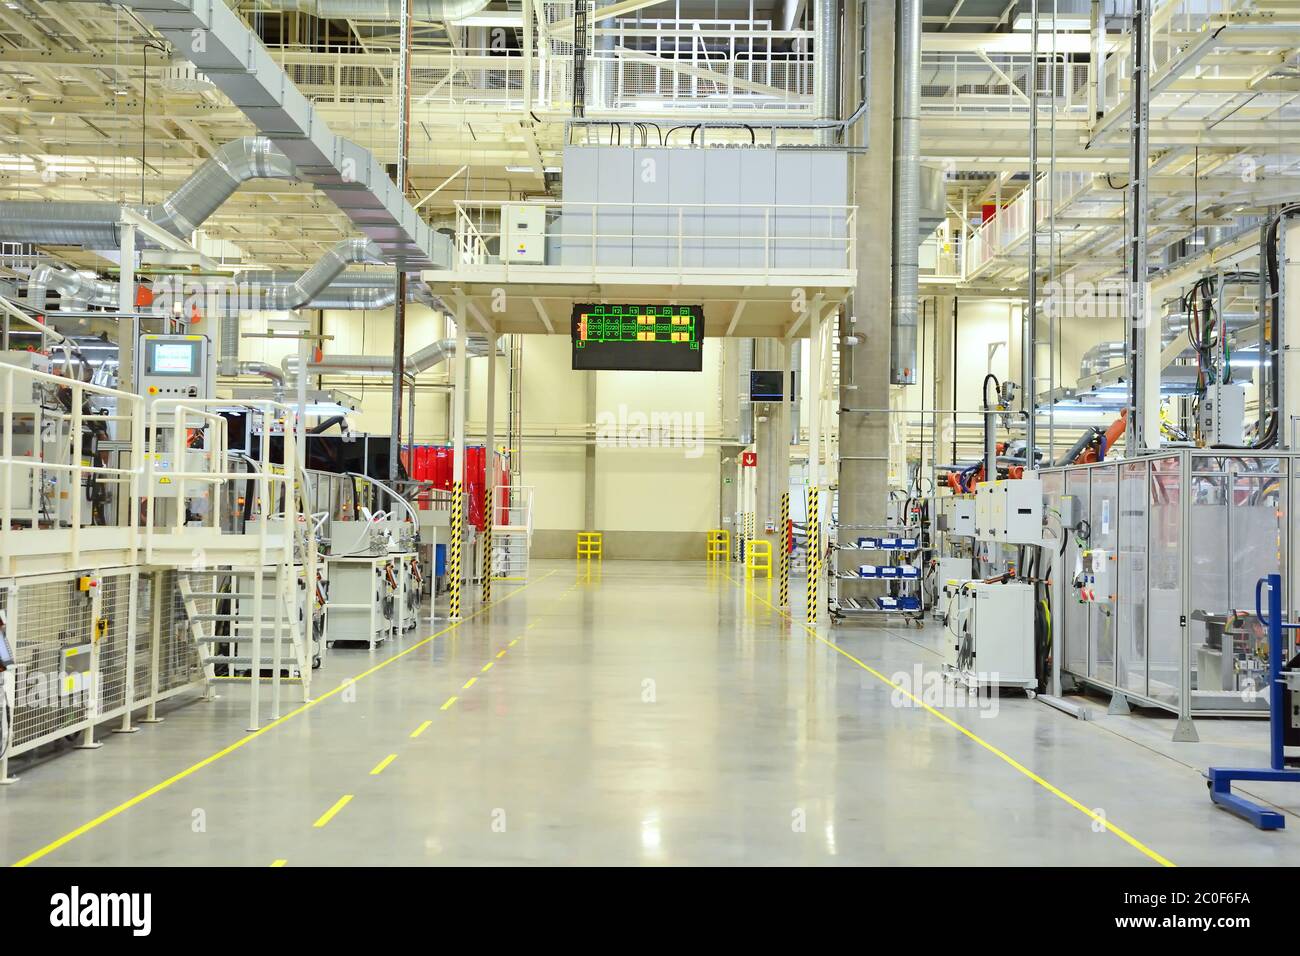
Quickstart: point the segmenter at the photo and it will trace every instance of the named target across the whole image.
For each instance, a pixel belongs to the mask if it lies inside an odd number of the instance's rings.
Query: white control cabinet
[[[991,583],[976,580],[967,582],[955,588],[955,608],[948,623],[947,665],[959,681],[969,686],[1035,688],[1037,684],[1034,659],[1035,596],[1033,586],[1023,582]]]
[[[501,258],[503,262],[510,264],[545,264],[545,224],[546,206],[539,203],[515,203],[503,205],[502,216]]]
[[[1041,544],[1043,539],[1043,492],[1041,479],[1027,476],[1020,479],[1012,479],[981,483],[977,486],[975,515],[976,537],[981,540],[1006,544]]]

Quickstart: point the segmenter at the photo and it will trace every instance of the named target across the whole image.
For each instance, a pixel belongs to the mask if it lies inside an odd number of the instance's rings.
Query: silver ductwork
[[[322,374],[348,372],[392,372],[392,359],[387,356],[361,355],[327,355],[308,364],[309,374]],[[453,357],[455,353],[456,338],[443,338],[407,356],[404,363],[404,372],[408,375],[418,375]],[[487,336],[474,334],[467,337],[467,356],[478,357],[487,355],[489,348]],[[297,356],[287,356],[282,365],[286,376],[291,377],[296,373]]]
[[[401,0],[261,0],[260,7],[284,11],[298,11],[323,19],[338,19],[398,22],[401,17]],[[455,21],[479,13],[489,5],[490,0],[408,0],[414,19],[428,21]]]
[[[891,356],[890,384],[914,384],[916,379],[919,256],[918,249],[920,182],[920,88],[921,0],[898,0],[895,47],[893,224],[892,257]]]
[[[84,308],[88,305],[116,307],[119,303],[117,284],[85,275],[72,269],[62,269],[44,263],[34,268],[28,277],[27,290],[27,302],[31,308],[43,313],[48,289],[53,289],[61,295],[61,308]]]
[[[820,120],[833,121],[839,117],[839,41],[838,37],[839,7],[837,0],[817,0],[814,17],[814,101],[816,117]],[[830,145],[834,143],[837,132],[833,127],[816,131],[819,144]]]
[[[1100,374],[1116,364],[1122,364],[1125,360],[1125,343],[1121,341],[1103,341],[1089,348],[1080,359],[1079,378],[1084,379]]]
[[[373,310],[391,307],[396,299],[394,276],[384,276],[374,272],[345,273],[336,278],[322,291],[300,308],[344,310]],[[301,281],[303,274],[286,272],[244,273],[240,281],[265,288],[283,288],[295,285]],[[424,282],[412,279],[407,283],[407,301],[424,304],[433,307],[440,307],[441,303]]]
[[[351,264],[368,261],[382,261],[382,251],[369,240],[362,238],[351,238],[340,241],[307,271],[291,281],[278,285],[256,283],[256,273],[249,274],[250,302],[239,302],[239,309],[222,315],[220,323],[219,350],[219,371],[225,375],[238,375],[239,328],[238,310],[291,311],[303,307],[321,293]]]
[[[266,137],[245,137],[225,144],[164,201],[148,206],[126,206],[177,236],[186,236],[199,226],[245,182],[258,178],[296,179],[295,168],[288,158]],[[49,202],[20,200],[0,202],[0,240],[46,245],[62,245],[119,250],[122,204],[98,202]],[[152,245],[145,235],[136,236],[140,248]],[[44,309],[44,299],[29,300],[35,309]]]

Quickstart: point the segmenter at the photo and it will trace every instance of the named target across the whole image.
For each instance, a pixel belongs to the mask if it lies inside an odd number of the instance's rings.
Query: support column
[[[757,456],[755,509],[756,537],[770,543],[776,547],[780,494],[788,480],[782,481],[788,447],[787,432],[783,431],[785,402],[779,403],[761,403],[756,407],[755,446]],[[784,347],[774,339],[762,339],[757,342],[755,368],[766,370],[781,369]]]
[[[593,531],[598,530],[596,526],[596,455],[597,449],[594,441],[585,445],[583,495],[584,493],[583,530]],[[587,371],[586,378],[585,420],[594,425],[597,413],[597,371]]]
[[[484,535],[482,545],[482,600],[485,605],[491,602],[491,593],[493,569],[493,526],[495,522],[493,465],[495,460],[495,409],[497,346],[498,338],[494,333],[488,336],[485,407],[485,446]]]
[[[1160,387],[1158,377],[1153,383],[1148,379],[1147,344],[1148,301],[1147,274],[1147,220],[1149,145],[1149,72],[1151,48],[1151,0],[1134,0],[1131,49],[1132,68],[1130,90],[1132,100],[1129,202],[1130,217],[1129,248],[1129,321],[1127,349],[1130,373],[1129,396],[1129,418],[1126,432],[1127,450],[1130,455],[1140,454],[1147,442],[1147,389]],[[1158,339],[1154,351],[1159,351]]]
[[[122,315],[118,321],[119,361],[118,376],[119,380],[118,389],[125,391],[134,391],[134,353],[137,346],[136,337],[136,322],[133,314],[136,310],[135,291],[135,261],[136,233],[135,226],[129,223],[123,223],[120,228],[119,310]],[[237,321],[236,317],[222,321]],[[44,312],[44,303],[39,306]]]
[[[822,563],[823,538],[821,532],[820,507],[820,492],[823,481],[821,460],[821,390],[822,352],[821,345],[823,306],[815,300],[809,304],[809,362],[807,415],[808,425],[808,452],[806,517],[807,553],[806,619],[814,624],[819,620],[820,612],[818,596]],[[884,316],[888,324],[888,310]]]
[[[462,299],[456,306],[456,351],[454,361],[453,415],[453,493],[451,527],[451,540],[449,545],[448,566],[450,588],[449,615],[451,620],[461,620],[462,555],[465,533],[465,498],[464,494],[467,349],[467,306]]]
[[[792,381],[794,345],[787,340],[782,347],[782,376],[783,400],[781,407],[779,430],[779,440],[776,457],[779,470],[778,490],[780,509],[777,531],[777,552],[779,556],[779,594],[778,607],[788,611],[790,607],[789,592],[790,554],[789,550],[790,490],[791,437],[795,392]]]
[[[895,6],[893,0],[865,0],[868,19],[870,108],[854,141],[870,143],[870,150],[853,156],[854,201],[857,205],[855,247],[857,278],[853,296],[840,322],[841,360],[841,408],[889,408],[891,271],[888,257],[881,254],[880,236],[892,235],[894,58]],[[881,524],[885,521],[888,481],[889,421],[884,414],[841,413],[839,424],[840,469],[839,480],[839,519],[846,524]],[[859,345],[845,346],[845,336],[856,335]]]

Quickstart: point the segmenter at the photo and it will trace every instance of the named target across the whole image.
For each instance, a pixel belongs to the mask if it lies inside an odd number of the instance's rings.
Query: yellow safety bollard
[[[749,542],[746,558],[746,577],[752,579],[760,571],[770,580],[772,576],[772,547],[770,542],[760,539],[755,539]]]
[[[593,557],[603,563],[603,534],[599,532],[587,532],[577,532],[577,544],[576,555],[578,559],[587,558],[589,562]]]

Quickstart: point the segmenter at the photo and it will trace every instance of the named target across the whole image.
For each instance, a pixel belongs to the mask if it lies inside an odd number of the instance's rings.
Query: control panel
[[[183,334],[147,334],[141,336],[136,354],[135,382],[148,410],[157,401],[182,401],[186,399],[205,399],[211,397],[214,377],[210,345],[206,336]]]
[[[1043,492],[1041,479],[1027,475],[1023,478],[982,483],[977,486],[975,519],[976,535],[980,540],[1006,544],[1041,544],[1043,537]]]

